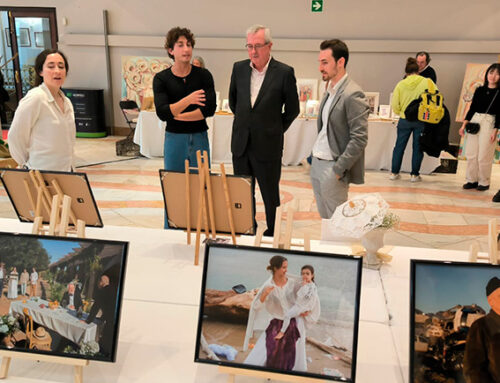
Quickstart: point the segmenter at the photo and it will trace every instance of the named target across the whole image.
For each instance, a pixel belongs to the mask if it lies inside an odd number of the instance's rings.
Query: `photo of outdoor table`
[[[32,316],[33,321],[55,332],[77,344],[83,342],[96,341],[97,327],[95,323],[88,324],[80,320],[76,315],[76,311],[59,307],[52,309],[49,308],[49,302],[39,298],[32,298],[25,301],[20,300],[11,302],[10,310],[12,315],[23,315],[24,308],[28,308],[28,313]],[[82,319],[85,319],[86,315],[85,313]]]

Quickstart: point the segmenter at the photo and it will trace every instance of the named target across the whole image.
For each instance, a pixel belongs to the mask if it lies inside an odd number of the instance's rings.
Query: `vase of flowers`
[[[0,336],[2,336],[2,343],[8,348],[13,348],[14,346],[12,343],[12,335],[16,330],[19,326],[17,320],[11,315],[4,315],[0,317]]]
[[[366,248],[366,255],[364,256],[363,263],[365,267],[373,269],[378,269],[382,266],[382,261],[377,255],[378,250],[384,246],[384,236],[388,230],[394,228],[398,225],[400,220],[398,216],[390,212],[386,213],[381,224],[364,234],[361,240],[362,245]]]

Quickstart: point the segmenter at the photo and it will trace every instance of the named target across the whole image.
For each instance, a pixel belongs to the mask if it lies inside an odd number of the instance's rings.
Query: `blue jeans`
[[[165,135],[164,148],[164,169],[170,171],[185,172],[185,159],[188,159],[190,167],[197,167],[197,162],[196,153],[199,149],[203,155],[203,151],[207,151],[209,160],[210,162],[210,152],[207,131],[189,134],[185,133],[174,133],[166,131]],[[169,228],[168,223],[167,211],[165,209],[165,215],[164,228]]]
[[[407,145],[410,135],[413,135],[412,142],[412,164],[411,175],[419,175],[421,165],[423,158],[423,153],[420,148],[419,139],[424,127],[424,123],[420,121],[409,121],[400,117],[397,127],[397,138],[393,152],[391,172],[397,175],[400,171],[405,149]]]

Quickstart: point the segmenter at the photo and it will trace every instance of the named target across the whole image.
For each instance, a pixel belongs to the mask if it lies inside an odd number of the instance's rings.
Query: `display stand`
[[[71,208],[71,198],[63,193],[61,188],[56,180],[52,180],[52,184],[57,194],[52,196],[46,185],[47,184],[39,170],[31,170],[29,173],[31,180],[35,186],[36,190],[36,197],[32,196],[27,180],[24,181],[25,190],[27,194],[35,216],[33,225],[32,234],[43,234],[63,236],[70,234],[75,234],[80,238],[85,238],[85,221],[77,219]],[[48,226],[44,228],[43,221],[42,208],[49,214],[50,218]],[[73,230],[69,226],[70,219],[73,225]]]
[[[2,363],[0,369],[0,379],[6,379],[8,376],[9,369],[12,358],[22,359],[36,361],[43,361],[43,362],[60,364],[74,366],[74,383],[83,383],[83,367],[88,366],[90,362],[87,360],[54,356],[28,353],[12,351],[0,350],[0,357],[2,357]]]
[[[280,381],[294,383],[326,383],[327,381],[323,379],[318,379],[309,377],[305,377],[282,374],[255,370],[234,368],[232,367],[219,366],[219,372],[222,374],[228,374],[228,383],[236,383],[236,376],[249,376],[257,378],[264,379]]]
[[[479,248],[477,244],[471,244],[469,251],[469,262],[478,262],[478,260],[484,260],[494,265],[498,264],[498,241],[497,237],[499,232],[498,231],[498,223],[495,217],[489,220],[488,225],[488,256],[483,256],[479,255]]]
[[[197,157],[199,180],[200,185],[199,190],[199,202],[198,206],[196,231],[195,254],[194,264],[198,266],[199,262],[200,244],[201,240],[202,220],[205,230],[205,236],[207,240],[210,236],[210,229],[212,234],[212,239],[216,240],[216,228],[210,172],[208,157],[208,153],[204,151],[202,156],[201,151],[197,151]],[[221,164],[222,181],[223,185],[226,208],[233,244],[236,244],[236,238],[229,191],[229,187],[227,182],[224,164]],[[190,169],[187,162],[185,164],[187,194],[186,192],[187,208],[187,217],[190,216],[189,193],[189,173]],[[188,218],[188,244],[190,244],[190,222]]]
[[[273,248],[290,249],[292,246],[297,247],[302,247],[306,251],[310,251],[310,238],[308,233],[304,234],[304,240],[300,241],[292,238],[293,218],[295,210],[290,204],[287,211],[285,232],[282,238],[281,233],[281,226],[283,218],[283,207],[279,206],[276,210],[275,225],[274,229],[273,240],[269,240],[263,239],[263,233],[265,229],[260,227],[257,232],[254,243],[254,246],[260,247],[263,244],[271,244]]]

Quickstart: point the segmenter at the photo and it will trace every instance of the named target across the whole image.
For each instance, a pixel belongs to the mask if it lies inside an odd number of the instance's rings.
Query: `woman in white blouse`
[[[9,150],[14,160],[22,167],[33,169],[64,171],[71,171],[73,167],[73,160],[76,131],[73,107],[70,101],[61,90],[68,71],[68,62],[63,53],[58,50],[48,49],[40,53],[35,60],[35,69],[36,75],[35,82],[37,86],[29,91],[20,101],[10,128],[8,138]]]
[[[243,350],[247,350],[254,331],[259,323],[267,323],[265,329],[260,336],[252,350],[243,363],[248,364],[282,370],[307,371],[306,350],[306,333],[305,322],[316,322],[319,316],[319,304],[310,311],[291,319],[284,336],[280,340],[275,339],[282,327],[286,312],[295,305],[297,293],[301,286],[300,279],[287,274],[288,260],[284,257],[277,255],[271,258],[267,269],[272,272],[272,276],[263,284],[252,303],[249,316]]]

